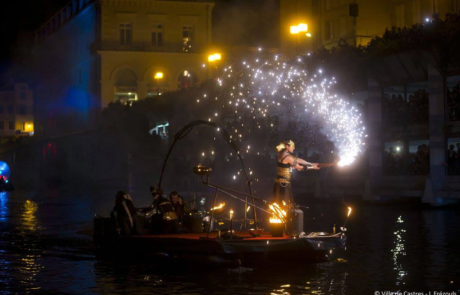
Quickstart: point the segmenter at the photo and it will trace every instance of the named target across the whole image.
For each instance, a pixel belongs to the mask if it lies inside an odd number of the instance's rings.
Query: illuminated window
[[[188,52],[192,51],[193,40],[194,38],[194,31],[193,26],[185,25],[184,25],[182,29],[182,43],[183,41],[182,50],[184,52]]]
[[[120,45],[131,45],[132,43],[132,24],[130,23],[121,23],[123,24],[119,24],[120,41]]]
[[[185,70],[179,75],[178,82],[178,88],[181,89],[187,88],[193,86],[197,84],[198,80],[195,74],[190,71]]]
[[[160,47],[163,46],[164,33],[164,29],[162,24],[153,24],[152,27],[152,37],[151,35],[152,46],[156,47]]]

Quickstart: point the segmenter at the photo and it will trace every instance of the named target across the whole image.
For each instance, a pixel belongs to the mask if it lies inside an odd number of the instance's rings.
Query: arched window
[[[178,80],[178,88],[181,89],[187,88],[192,86],[196,85],[198,81],[197,77],[193,72],[186,70],[185,70],[179,75]]]
[[[117,72],[115,79],[115,101],[119,101],[123,103],[129,103],[137,100],[137,78],[134,72],[128,69],[122,69]]]

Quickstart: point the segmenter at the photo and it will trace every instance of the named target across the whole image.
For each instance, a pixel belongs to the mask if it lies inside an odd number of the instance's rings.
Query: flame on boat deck
[[[275,203],[269,205],[269,208],[272,212],[272,217],[269,218],[269,222],[272,223],[285,223],[286,217],[286,211],[284,210],[275,202]]]

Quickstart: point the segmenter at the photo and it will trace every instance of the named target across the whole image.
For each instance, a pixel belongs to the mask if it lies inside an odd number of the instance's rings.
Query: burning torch
[[[351,207],[347,207],[348,210],[347,217],[344,224],[340,229],[345,232],[346,230],[346,228],[345,227],[349,217],[351,215],[352,209]]]

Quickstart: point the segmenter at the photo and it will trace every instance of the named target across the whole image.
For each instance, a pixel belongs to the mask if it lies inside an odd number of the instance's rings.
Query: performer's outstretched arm
[[[289,164],[295,168],[295,169],[300,171],[305,170],[306,170],[305,167],[308,167],[308,169],[318,170],[321,168],[317,166],[320,164],[318,163],[311,163],[303,159],[292,156],[293,157],[289,157]]]

